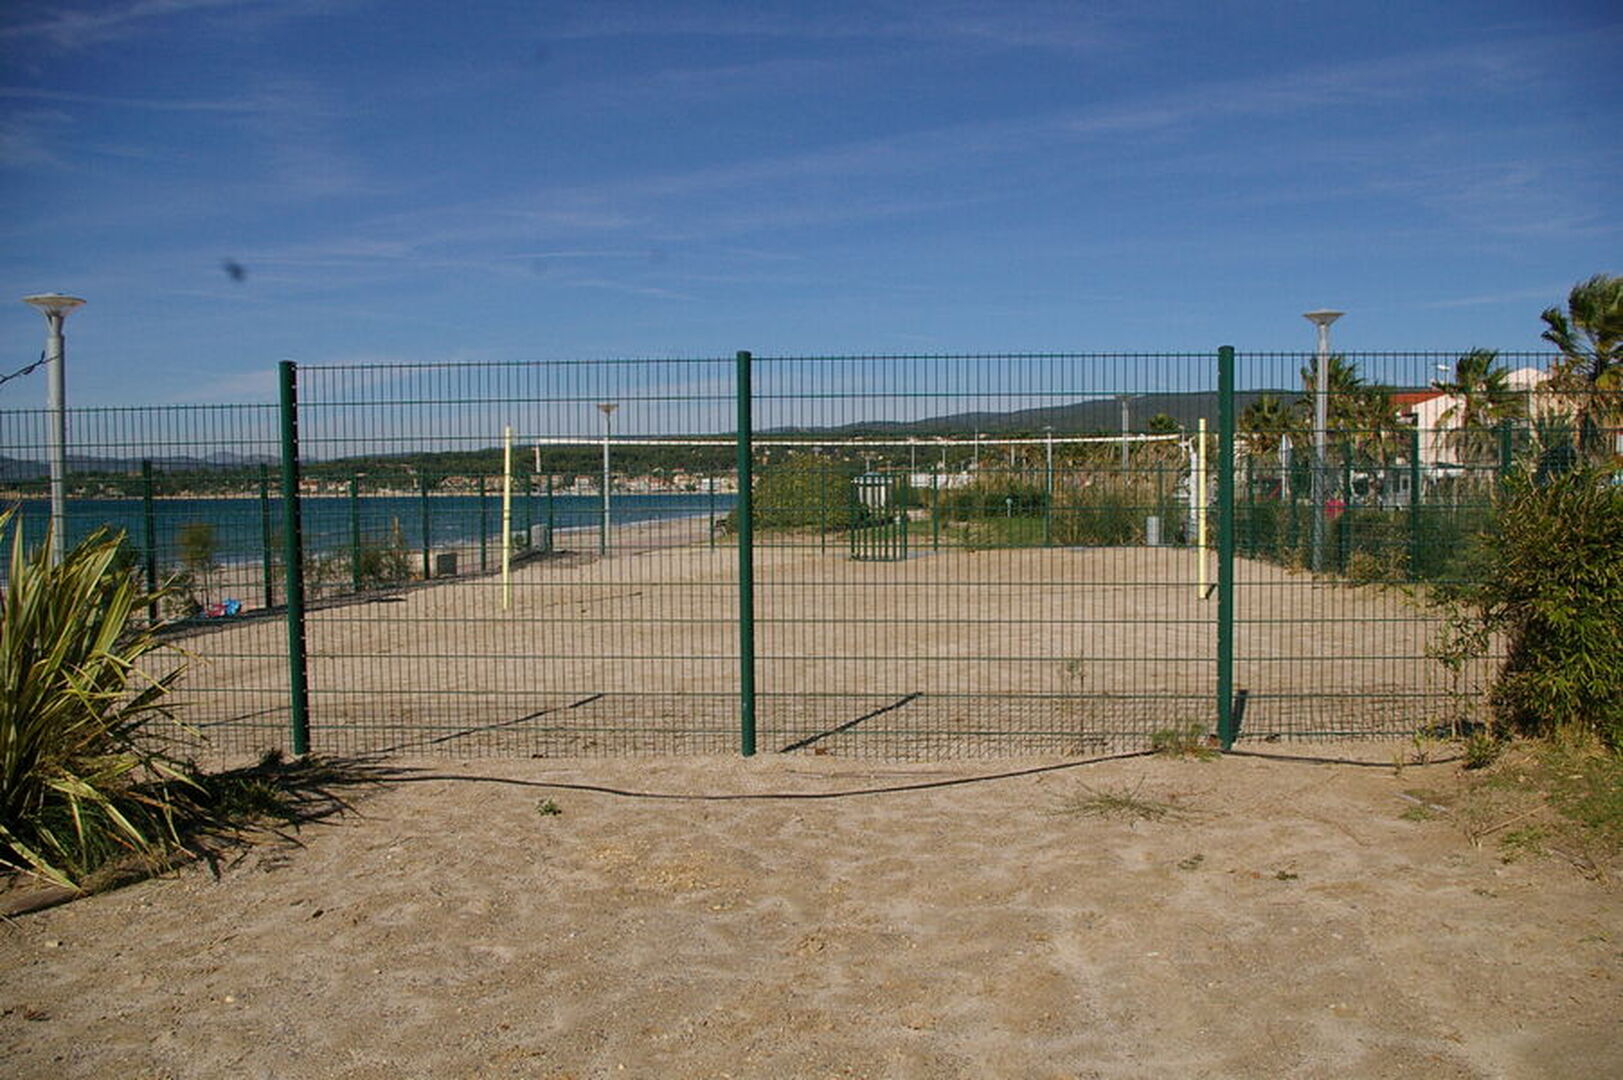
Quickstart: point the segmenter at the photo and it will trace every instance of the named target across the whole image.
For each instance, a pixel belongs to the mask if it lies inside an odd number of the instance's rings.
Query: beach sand
[[[1455,765],[1411,766],[1395,776],[1386,746],[1362,744],[1381,767],[1227,758],[1213,763],[1139,757],[935,788],[796,798],[973,778],[1031,762],[884,765],[805,755],[546,761],[443,758],[398,761],[418,771],[354,796],[355,810],[227,860],[8,921],[0,930],[0,1059],[14,1078],[386,1078],[403,1077],[672,1078],[1448,1077],[1596,1077],[1623,1070],[1623,910],[1616,893],[1554,858],[1504,862],[1494,844],[1474,848],[1451,820],[1405,821],[1406,791],[1448,789]],[[1078,812],[1079,802],[1099,793],[1169,808],[1159,820],[1103,819]],[[742,799],[656,798],[601,790],[677,795],[779,797]]]

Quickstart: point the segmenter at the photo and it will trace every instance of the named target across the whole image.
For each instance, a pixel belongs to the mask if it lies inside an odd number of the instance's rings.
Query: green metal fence
[[[278,404],[72,412],[68,523],[75,538],[102,522],[126,532],[137,573],[172,592],[147,614],[190,659],[180,695],[203,752],[232,757],[274,747],[335,753],[578,754],[790,751],[899,758],[1083,753],[1144,744],[1162,730],[1211,732],[1222,740],[1401,735],[1477,709],[1495,658],[1440,664],[1428,591],[1469,571],[1469,537],[1490,525],[1499,477],[1547,459],[1568,406],[1525,372],[1510,393],[1438,395],[1455,355],[1343,355],[1327,363],[1325,425],[1313,421],[1314,357],[1222,351],[1213,354],[783,357],[395,366],[281,366]],[[0,485],[37,537],[47,515],[43,411],[0,411]],[[1506,371],[1547,369],[1550,356],[1499,356]]]

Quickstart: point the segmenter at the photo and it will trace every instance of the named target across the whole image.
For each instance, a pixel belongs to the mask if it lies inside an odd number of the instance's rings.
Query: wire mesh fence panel
[[[711,523],[731,507],[732,360],[300,368],[298,392],[309,615],[306,620],[311,743],[325,751],[551,755],[721,751],[736,748],[736,553],[712,538]]]
[[[1239,414],[1235,466],[1235,689],[1245,694],[1242,736],[1405,735],[1426,728],[1454,729],[1485,720],[1486,688],[1503,656],[1501,642],[1468,656],[1461,638],[1451,635],[1442,601],[1451,587],[1469,586],[1479,572],[1473,559],[1473,539],[1494,527],[1495,495],[1502,480],[1517,468],[1536,467],[1535,421],[1569,407],[1549,391],[1551,356],[1476,352],[1460,354],[1256,354],[1239,356]]]
[[[1623,455],[1623,409],[1610,385],[1589,385],[1581,363],[1533,354],[1241,354],[1166,354],[753,358],[282,368],[284,404],[74,410],[70,415],[64,519],[70,544],[104,525],[124,535],[131,572],[165,595],[138,616],[174,646],[151,670],[186,663],[177,691],[190,751],[232,759],[276,747],[332,753],[579,754],[785,751],[897,758],[1084,753],[1187,737],[1387,736],[1480,722],[1505,643],[1462,636],[1446,604],[1480,575],[1472,551],[1498,528],[1499,496],[1511,476],[1532,484]],[[0,492],[35,539],[51,520],[45,411],[0,410]]]
[[[755,524],[761,745],[768,749],[899,758],[1075,753],[1146,743],[1155,731],[1209,718],[1214,684],[1214,610],[1203,597],[1193,531],[1190,430],[1215,404],[1210,356],[1050,356],[773,358],[756,361]]]
[[[279,453],[276,408],[270,404],[79,409],[70,413],[64,485],[65,545],[70,549],[103,528],[124,540],[123,562],[149,592],[164,589],[163,598],[138,610],[136,622],[154,628],[170,647],[150,656],[151,676],[182,666],[171,700],[188,730],[176,733],[185,753],[237,756],[280,744],[287,730],[287,648],[281,616],[280,493],[276,470]],[[0,411],[0,481],[6,504],[15,505],[27,542],[42,542],[51,521],[45,410]],[[0,576],[7,571],[11,552],[0,550]]]

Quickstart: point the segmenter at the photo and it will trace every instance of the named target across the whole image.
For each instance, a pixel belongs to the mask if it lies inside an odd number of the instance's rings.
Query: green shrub
[[[1047,497],[1041,484],[1027,482],[1017,477],[991,474],[966,487],[942,493],[943,512],[948,518],[971,521],[984,519],[1041,516],[1047,503]]]
[[[1525,477],[1510,482],[1503,497],[1496,530],[1484,534],[1480,553],[1485,566],[1472,595],[1487,625],[1507,635],[1508,655],[1490,696],[1497,713],[1512,728],[1536,735],[1574,729],[1595,733],[1615,749],[1623,748],[1623,678],[1619,677],[1623,646],[1623,490],[1604,469],[1579,468],[1541,484]]]
[[[859,523],[867,516],[855,497],[854,480],[861,470],[856,464],[824,457],[814,453],[794,452],[780,463],[756,467],[753,489],[753,526],[760,529],[824,528],[843,529]],[[729,513],[721,527],[726,531],[736,533],[739,522],[737,508]]]
[[[216,529],[212,523],[194,522],[182,526],[177,537],[177,543],[183,567],[193,579],[200,581],[206,602],[211,588],[213,574],[218,570]]]
[[[68,553],[59,565],[50,565],[48,541],[31,553],[25,550],[21,528],[8,511],[0,516],[0,543],[11,528],[9,577],[0,613],[0,860],[60,884],[71,884],[111,856],[127,852],[154,853],[175,838],[169,785],[186,782],[177,763],[153,747],[146,729],[154,719],[169,716],[162,701],[179,668],[155,679],[139,671],[138,663],[159,645],[147,629],[131,631],[131,615],[151,599],[141,593],[128,569],[118,569],[120,539],[101,529]]]
[[[403,529],[397,517],[391,520],[389,540],[381,543],[368,539],[361,544],[355,575],[362,588],[374,588],[400,584],[409,581],[412,576],[412,561],[406,547]],[[526,546],[529,538],[526,532],[523,537]]]
[[[1111,483],[1095,485],[1065,492],[1055,513],[1055,543],[1070,546],[1123,546],[1143,543],[1145,535],[1144,518],[1155,511],[1152,494],[1122,484]],[[1163,515],[1164,535],[1172,531],[1173,521]]]

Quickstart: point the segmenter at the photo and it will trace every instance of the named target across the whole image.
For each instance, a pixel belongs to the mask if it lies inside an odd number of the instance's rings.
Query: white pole
[[[511,579],[510,575],[512,543],[511,522],[512,505],[511,501],[512,487],[512,428],[508,424],[504,429],[504,465],[502,507],[502,563],[503,611],[509,610],[511,605]]]
[[[22,300],[42,312],[47,322],[46,362],[48,367],[47,438],[49,473],[51,538],[49,552],[52,565],[60,564],[65,556],[66,527],[65,516],[66,432],[64,320],[67,314],[84,303],[83,299],[59,294],[43,294],[26,297]]]
[[[1312,479],[1313,518],[1311,562],[1313,571],[1322,571],[1325,527],[1326,475],[1327,457],[1329,326],[1345,313],[1329,310],[1314,310],[1303,315],[1317,326],[1317,347],[1314,372],[1315,393],[1314,408],[1315,423],[1314,440],[1315,454]]]
[[[1129,395],[1122,395],[1120,399],[1121,417],[1121,433],[1123,437],[1120,450],[1121,461],[1120,470],[1124,476],[1129,470],[1129,444],[1126,438],[1130,428]]]
[[[1205,417],[1198,420],[1193,500],[1195,508],[1197,539],[1197,583],[1199,599],[1205,599],[1207,595],[1208,565],[1207,553],[1208,535],[1207,510],[1207,450],[1206,443],[1207,423]]]

